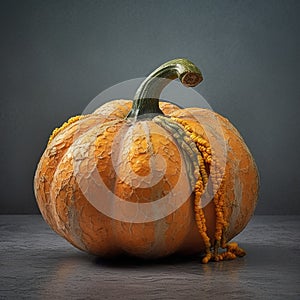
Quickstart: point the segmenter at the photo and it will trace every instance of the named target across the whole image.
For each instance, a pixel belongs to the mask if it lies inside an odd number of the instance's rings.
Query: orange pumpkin
[[[231,259],[246,254],[236,243],[228,242],[246,226],[254,211],[258,193],[258,172],[254,161],[245,143],[239,133],[229,121],[211,110],[196,108],[181,109],[174,104],[158,101],[161,91],[169,81],[178,78],[185,86],[196,86],[203,78],[198,68],[187,59],[177,59],[164,64],[148,76],[137,91],[134,100],[116,100],[108,102],[91,114],[74,117],[53,132],[36,170],[34,185],[36,199],[44,219],[54,230],[77,248],[102,257],[109,257],[125,253],[135,256],[147,258],[157,258],[176,253],[184,255],[203,253],[203,262]]]

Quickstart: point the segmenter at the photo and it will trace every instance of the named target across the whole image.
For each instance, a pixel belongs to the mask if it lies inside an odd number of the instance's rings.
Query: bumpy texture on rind
[[[107,103],[93,113],[74,120],[54,133],[39,163],[35,177],[35,193],[40,210],[47,223],[58,233],[79,249],[101,256],[112,256],[125,253],[141,257],[152,258],[164,256],[174,253],[190,254],[204,251],[205,246],[197,228],[193,208],[194,193],[177,210],[165,217],[152,222],[139,223],[119,221],[99,211],[86,197],[102,201],[106,194],[99,194],[99,185],[95,177],[100,176],[105,187],[114,194],[128,202],[143,203],[150,203],[172,192],[173,187],[178,183],[181,190],[190,188],[190,178],[186,175],[184,180],[179,181],[179,172],[186,172],[186,165],[181,161],[180,151],[176,139],[153,121],[142,121],[131,124],[124,120],[132,105],[132,100],[115,100]],[[258,189],[258,175],[255,163],[245,143],[237,131],[228,120],[213,112],[203,109],[180,109],[171,103],[159,103],[164,114],[185,120],[199,136],[207,137],[207,133],[211,133],[208,140],[218,146],[214,147],[214,155],[219,158],[218,151],[223,152],[225,142],[227,149],[227,158],[224,162],[224,179],[222,185],[223,198],[226,218],[229,226],[226,232],[226,240],[230,240],[244,228],[252,216],[256,204]],[[208,236],[214,242],[215,224],[216,219],[214,204],[212,200],[204,209]],[[217,119],[222,130],[222,136],[213,130]],[[134,211],[120,211],[117,213],[133,217]],[[111,207],[113,211],[118,211],[119,207]],[[156,176],[148,176],[153,170]],[[147,184],[153,188],[144,188]],[[152,161],[153,157],[161,158]]]

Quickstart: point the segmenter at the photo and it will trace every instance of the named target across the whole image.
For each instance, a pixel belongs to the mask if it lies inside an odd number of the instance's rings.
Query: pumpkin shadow
[[[165,266],[178,266],[176,267],[185,266],[202,266],[202,269],[221,270],[225,271],[226,269],[255,268],[262,271],[279,266],[282,268],[294,268],[294,266],[300,263],[300,252],[299,248],[295,249],[290,247],[271,245],[245,243],[241,243],[242,249],[246,249],[246,256],[232,261],[214,262],[210,262],[207,264],[202,264],[201,262],[203,255],[200,254],[188,256],[184,256],[176,254],[161,258],[155,259],[146,259],[134,257],[127,255],[121,255],[117,257],[111,258],[89,257],[89,259],[94,265],[103,267],[114,268],[124,268],[124,269],[149,267],[153,268]],[[290,260],[292,256],[294,260]]]
[[[133,268],[135,269],[139,267],[143,268],[144,267],[150,267],[152,268],[165,266],[184,265],[192,264],[194,265],[201,264],[202,255],[196,254],[198,255],[185,256],[174,254],[170,255],[166,257],[153,259],[148,259],[135,257],[128,255],[124,254],[113,258],[104,258],[96,257],[93,259],[93,263],[98,266],[104,267],[115,268],[124,268],[128,269]]]

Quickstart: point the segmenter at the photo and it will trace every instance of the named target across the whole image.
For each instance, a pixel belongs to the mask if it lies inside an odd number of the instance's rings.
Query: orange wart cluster
[[[233,242],[231,243],[227,243],[225,236],[228,225],[229,214],[225,207],[223,196],[222,172],[220,171],[220,167],[215,157],[212,156],[212,151],[208,141],[203,137],[198,135],[192,128],[187,121],[173,117],[171,119],[182,125],[189,136],[196,145],[199,152],[197,156],[199,165],[200,175],[195,185],[194,191],[195,195],[194,206],[195,218],[199,232],[204,242],[206,254],[202,260],[202,263],[207,263],[212,260],[215,261],[229,260],[244,256],[246,254],[244,250],[239,247],[237,243]],[[210,175],[212,180],[214,197],[213,202],[214,202],[216,218],[216,225],[214,237],[214,244],[212,247],[210,239],[207,233],[206,221],[204,213],[202,208],[201,197],[208,182],[208,175]],[[219,249],[220,247],[227,250],[219,254]],[[210,166],[211,173],[209,174],[209,168],[206,166]]]
[[[83,118],[85,116],[79,115],[75,116],[70,118],[59,127],[54,129],[52,133],[49,138],[48,142],[48,146],[52,140],[61,132],[67,127],[73,123],[74,123]]]

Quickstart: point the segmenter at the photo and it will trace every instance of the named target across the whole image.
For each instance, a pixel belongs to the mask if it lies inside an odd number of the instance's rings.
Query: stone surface
[[[172,257],[152,262],[126,258],[122,258],[111,260],[103,260],[82,252],[74,248],[51,230],[39,215],[0,215],[0,299],[122,299],[207,299],[300,299],[300,216],[255,216],[244,231],[234,239],[247,251],[247,255],[237,260],[201,265],[199,257],[184,258]]]

